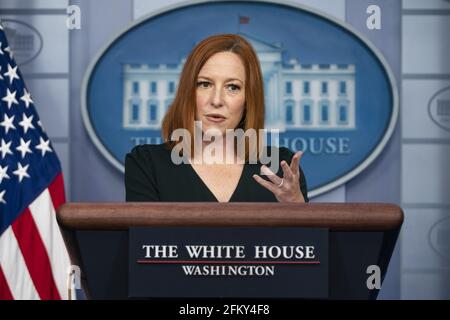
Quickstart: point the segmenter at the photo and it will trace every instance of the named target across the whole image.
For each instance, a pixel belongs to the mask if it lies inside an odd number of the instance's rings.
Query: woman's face
[[[231,52],[219,52],[208,59],[200,71],[197,79],[196,100],[196,120],[202,122],[202,130],[205,131],[212,128],[219,129],[224,135],[227,129],[235,129],[238,125],[243,115],[245,107],[245,83],[246,79],[245,68],[239,56]]]

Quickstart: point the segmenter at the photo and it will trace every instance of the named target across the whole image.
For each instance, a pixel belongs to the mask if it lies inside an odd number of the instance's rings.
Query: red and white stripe
[[[43,191],[20,215],[18,219],[0,236],[0,299],[40,299],[44,300],[57,299],[68,299],[68,270],[71,264],[69,256],[60,230],[56,220],[56,209],[65,202],[62,174],[59,174],[48,188]]]

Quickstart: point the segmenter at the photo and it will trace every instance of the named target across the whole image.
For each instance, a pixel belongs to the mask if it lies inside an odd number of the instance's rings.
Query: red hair
[[[257,142],[256,149],[250,150],[259,154],[261,141],[260,140],[259,130],[264,128],[264,92],[263,79],[258,58],[251,44],[241,36],[233,34],[222,34],[211,36],[201,41],[192,51],[188,57],[181,73],[176,95],[174,100],[163,119],[161,133],[163,139],[171,149],[180,142],[176,141],[171,141],[171,136],[174,130],[181,128],[187,129],[194,138],[194,126],[196,107],[196,99],[197,79],[200,71],[208,59],[210,59],[214,54],[222,52],[232,52],[239,56],[244,66],[246,75],[245,88],[245,109],[241,120],[237,128],[241,128],[245,131],[248,129],[255,129],[257,134]],[[248,161],[250,146],[246,141],[245,156]],[[193,154],[193,145],[191,142],[191,154]]]

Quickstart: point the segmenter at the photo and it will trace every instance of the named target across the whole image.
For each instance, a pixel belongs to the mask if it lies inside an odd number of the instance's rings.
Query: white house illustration
[[[348,130],[355,129],[355,65],[327,64],[300,64],[297,59],[283,61],[282,56],[283,50],[280,45],[267,43],[245,34],[241,33],[253,46],[259,58],[264,80],[265,105],[266,109],[265,124],[266,129],[278,129],[282,132],[292,130]],[[123,64],[123,128],[128,129],[152,129],[159,130],[164,114],[172,102],[175,94],[179,76],[186,59],[182,59],[178,64]]]

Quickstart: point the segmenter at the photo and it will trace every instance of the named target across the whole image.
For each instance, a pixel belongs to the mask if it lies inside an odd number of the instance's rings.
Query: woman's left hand
[[[274,173],[265,165],[262,166],[262,171],[267,172],[267,176],[270,180],[269,182],[258,175],[253,175],[253,178],[261,185],[273,193],[279,202],[305,202],[304,198],[301,192],[299,180],[300,176],[299,167],[299,163],[303,154],[300,150],[292,158],[290,166],[285,161],[281,161],[281,165],[283,172],[283,178],[279,177]]]

